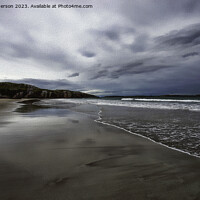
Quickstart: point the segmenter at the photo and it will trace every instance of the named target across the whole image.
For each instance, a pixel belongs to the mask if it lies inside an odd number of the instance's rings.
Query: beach
[[[68,104],[64,107],[30,105],[17,104],[15,100],[0,100],[0,199],[5,200],[103,200],[149,200],[196,200],[200,199],[200,159],[196,157],[165,147],[140,136],[134,135],[116,127],[101,123],[98,119],[99,118],[100,106],[90,104]],[[117,109],[108,112],[117,112]],[[101,106],[102,110],[107,108]]]

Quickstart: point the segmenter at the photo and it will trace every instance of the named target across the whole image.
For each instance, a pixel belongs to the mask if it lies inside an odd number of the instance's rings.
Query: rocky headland
[[[0,85],[0,98],[18,99],[25,98],[98,98],[95,96],[90,94],[84,93],[78,91],[62,90],[53,90],[43,89],[36,87],[32,85],[26,84],[21,84],[6,82],[1,82]]]

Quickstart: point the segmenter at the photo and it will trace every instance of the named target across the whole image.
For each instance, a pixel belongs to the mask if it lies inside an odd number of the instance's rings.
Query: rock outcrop
[[[36,87],[32,85],[24,84],[19,84],[7,82],[1,82],[0,85],[0,98],[10,98],[14,99],[29,98],[97,98],[96,96],[80,92],[76,91],[64,90],[53,90],[43,89]]]

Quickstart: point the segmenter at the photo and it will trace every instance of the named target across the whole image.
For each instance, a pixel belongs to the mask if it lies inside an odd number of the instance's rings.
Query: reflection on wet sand
[[[178,152],[176,152],[151,142],[143,138],[131,135],[119,129],[94,122],[94,115],[81,113],[82,110],[87,110],[87,106],[77,106],[72,109],[44,108],[34,105],[26,104],[15,112],[6,111],[2,117],[13,116],[13,122],[0,127],[0,199],[31,200],[41,199],[56,200],[104,199],[108,200],[113,199],[117,200],[126,199],[198,199],[200,194],[199,192],[200,184],[200,160]],[[88,104],[88,110],[94,114],[96,109]]]

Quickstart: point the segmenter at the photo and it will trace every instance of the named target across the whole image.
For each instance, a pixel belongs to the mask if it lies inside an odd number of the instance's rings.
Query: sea
[[[36,103],[45,106],[68,107],[69,104],[88,105],[92,105],[98,107],[98,112],[96,113],[95,120],[97,123],[101,123],[119,128],[131,134],[140,136],[167,147],[200,158],[200,98],[155,98],[117,98],[95,99],[46,99]],[[82,112],[88,112],[83,110],[82,110]]]

